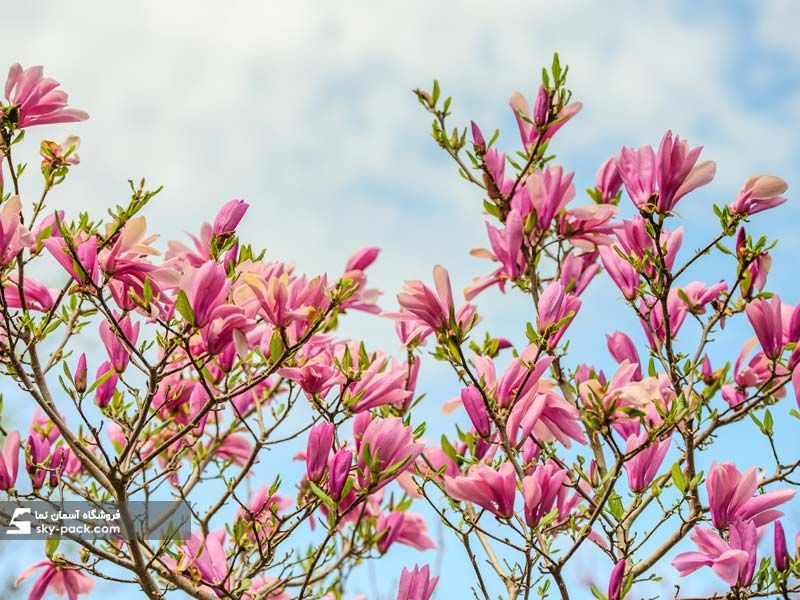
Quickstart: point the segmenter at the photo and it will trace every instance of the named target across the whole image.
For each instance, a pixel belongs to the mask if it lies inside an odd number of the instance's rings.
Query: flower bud
[[[780,521],[775,521],[774,526],[774,540],[773,538],[775,567],[778,571],[785,571],[789,566],[789,558],[784,530]]]
[[[249,207],[249,205],[242,200],[238,199],[233,199],[225,204],[216,215],[213,226],[213,231],[215,235],[220,236],[234,233],[238,225]]]
[[[491,423],[484,400],[479,390],[474,386],[470,386],[461,390],[461,399],[472,423],[479,435],[483,437],[488,437],[491,432]]]
[[[332,423],[324,422],[313,427],[310,432],[307,446],[306,459],[307,475],[311,481],[318,482],[323,478],[332,446],[334,431],[334,427]]]
[[[624,577],[626,565],[626,560],[623,559],[616,563],[611,573],[609,581],[608,592],[608,600],[620,600],[623,587]]]
[[[78,360],[78,362],[73,375],[73,381],[75,389],[79,394],[83,394],[87,388],[87,361],[85,353],[82,353]]]

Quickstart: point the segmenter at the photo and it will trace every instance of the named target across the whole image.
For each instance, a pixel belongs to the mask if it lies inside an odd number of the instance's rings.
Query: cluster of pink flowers
[[[765,290],[772,259],[767,239],[750,239],[741,222],[785,202],[786,182],[770,174],[750,177],[729,206],[715,207],[722,231],[704,249],[685,259],[684,227],[674,225],[680,201],[715,178],[715,162],[700,160],[701,150],[667,131],[658,147],[624,148],[601,164],[585,203],[576,202],[575,174],[555,162],[550,145],[581,108],[566,87],[566,71],[556,59],[545,74],[532,109],[518,92],[510,100],[521,138],[520,164],[472,123],[471,152],[463,135],[444,133],[450,100],[441,108],[438,92],[415,92],[434,120],[434,137],[485,198],[487,246],[471,253],[496,264],[456,296],[447,269],[435,265],[432,285],[412,279],[397,293],[397,310],[381,310],[367,274],[381,251],[372,245],[353,253],[338,276],[300,274],[293,264],[267,257],[239,239],[249,203],[232,198],[187,242],[158,240],[140,213],[156,193],[134,186],[130,203],[112,212],[108,224],[46,208],[49,193],[79,164],[77,137],[40,145],[45,191],[35,204],[24,201],[13,156],[21,128],[87,119],[39,68],[11,67],[1,108],[0,218],[0,365],[38,407],[25,440],[19,430],[6,432],[0,456],[0,489],[13,499],[50,500],[65,494],[91,501],[113,497],[122,507],[163,487],[188,502],[205,486],[216,494],[209,507],[193,506],[193,533],[157,546],[136,538],[85,542],[81,562],[73,562],[48,541],[47,558],[22,572],[17,583],[39,570],[28,600],[40,600],[48,591],[75,599],[90,592],[110,559],[154,599],[175,588],[202,600],[214,598],[342,600],[348,573],[366,560],[391,554],[398,545],[422,552],[437,548],[419,504],[426,504],[464,548],[478,598],[495,598],[490,571],[513,599],[557,589],[563,599],[571,597],[562,567],[584,546],[608,559],[607,600],[619,600],[651,576],[665,555],[682,578],[707,566],[740,596],[797,593],[800,562],[788,551],[781,509],[795,497],[797,460],[781,460],[773,414],[791,386],[800,403],[800,310]],[[604,270],[634,316],[634,332],[614,331],[599,317],[592,322],[608,334],[596,364],[568,365],[570,339],[592,296],[585,293]],[[732,461],[713,463],[706,475],[696,465],[723,427],[751,424],[748,414],[773,451],[776,472],[738,469]],[[457,379],[455,398],[443,403],[443,412],[459,419],[455,435],[432,438],[414,409],[426,396],[417,389],[429,356],[450,368]],[[532,303],[521,344],[484,332],[475,299],[496,286],[502,293],[518,290]],[[358,340],[337,338],[338,320],[355,310],[393,321],[401,347],[400,359]],[[713,368],[709,354],[712,339],[733,318],[753,330],[732,367]],[[439,581],[427,564],[400,573],[397,600],[430,600]],[[733,277],[709,282],[688,277],[693,264],[717,247],[734,261]],[[290,468],[275,459],[293,440],[303,446],[294,458],[303,466],[296,482],[283,481]],[[57,270],[65,284],[52,289],[29,276],[33,262]],[[773,561],[758,560],[758,538],[769,525],[773,528]],[[75,348],[81,331],[100,337],[99,356]],[[698,550],[674,553],[687,536]],[[272,484],[262,480],[262,468],[275,476]],[[19,482],[20,459],[29,477]],[[735,251],[721,244],[735,235]],[[666,540],[651,552],[648,540]]]

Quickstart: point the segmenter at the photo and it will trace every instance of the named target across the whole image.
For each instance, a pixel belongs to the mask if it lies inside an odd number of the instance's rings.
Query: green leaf
[[[47,539],[45,546],[45,553],[48,558],[52,558],[60,543],[60,538],[57,536],[52,536]]]
[[[101,375],[98,379],[94,381],[87,391],[87,395],[90,394],[99,386],[106,382],[115,372],[113,368],[109,368],[106,372]]]
[[[311,489],[315,496],[316,496],[329,508],[332,513],[336,513],[337,507],[336,502],[326,493],[320,488],[314,482],[309,480],[308,482]]]
[[[195,316],[192,308],[185,293],[182,289],[178,291],[178,295],[176,303],[176,308],[181,316],[191,325],[195,325]]]
[[[594,597],[598,600],[607,600],[607,597],[598,589],[594,583],[592,583],[590,587],[591,592]]]
[[[283,345],[279,331],[275,330],[272,335],[269,348],[270,358],[274,365],[280,358],[283,351]]]
[[[676,487],[681,493],[685,493],[686,487],[686,481],[684,475],[678,462],[677,462],[672,465],[671,471],[672,479]]]
[[[768,436],[772,436],[773,432],[773,418],[769,409],[766,409],[764,415],[764,424],[765,432]]]

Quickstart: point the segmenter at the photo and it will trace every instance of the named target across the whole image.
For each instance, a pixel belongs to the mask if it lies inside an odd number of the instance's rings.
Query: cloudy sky
[[[36,135],[59,138],[73,132],[82,135],[81,163],[56,197],[66,211],[101,210],[125,199],[128,178],[141,178],[166,188],[146,212],[151,229],[174,238],[212,218],[220,203],[237,196],[252,205],[241,235],[305,271],[338,273],[349,254],[363,245],[380,245],[384,251],[372,274],[389,308],[403,278],[428,278],[434,263],[446,265],[459,289],[486,268],[467,255],[470,248],[484,244],[480,196],[463,183],[429,138],[430,122],[409,91],[438,77],[446,94],[453,94],[456,121],[476,120],[485,130],[502,129],[501,148],[516,149],[518,141],[507,99],[516,90],[533,95],[541,67],[556,49],[570,66],[571,86],[586,108],[556,139],[559,161],[575,173],[578,190],[588,187],[599,164],[623,145],[655,144],[667,128],[705,147],[704,156],[718,161],[717,181],[681,207],[687,231],[686,251],[699,246],[712,230],[708,224],[711,202],[729,202],[748,175],[768,171],[785,177],[794,189],[800,181],[800,43],[796,5],[790,2],[527,2],[396,3],[156,2],[19,3],[5,20],[0,43],[6,61],[45,65],[46,73],[62,81],[74,104],[92,114],[88,123],[38,130]],[[750,229],[779,238],[771,280],[788,302],[798,302],[794,257],[800,248],[797,227],[800,204],[794,201],[754,222]],[[605,283],[598,283],[577,323],[573,352],[588,358],[603,342],[596,320],[622,315],[616,292]],[[491,292],[480,298],[480,308],[492,330],[518,340],[531,310],[522,302]],[[368,336],[374,346],[397,347],[389,323],[355,318],[349,331]],[[455,389],[432,367],[428,387],[436,393],[435,407]],[[696,276],[713,280],[724,266],[713,262]],[[464,592],[463,581],[447,583],[449,593]],[[605,581],[605,564],[596,577]]]

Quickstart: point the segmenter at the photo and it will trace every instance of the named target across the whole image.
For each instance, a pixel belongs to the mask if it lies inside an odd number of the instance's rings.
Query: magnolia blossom
[[[558,515],[558,520],[564,520],[578,501],[577,496],[568,497],[569,490],[568,483],[568,473],[550,459],[542,465],[535,468],[532,475],[526,476],[523,480],[521,485],[524,502],[524,509],[525,519],[528,525],[533,527],[537,526],[540,520],[555,508]]]
[[[607,203],[615,200],[624,182],[621,177],[614,158],[608,158],[599,168],[595,177],[595,187],[601,200]]]
[[[581,110],[582,106],[580,102],[571,103],[563,107],[558,114],[552,114],[551,98],[546,88],[542,85],[538,88],[537,96],[533,111],[532,112],[525,97],[520,92],[515,92],[509,101],[510,106],[514,112],[519,130],[521,141],[526,151],[531,151],[534,146],[549,139],[575,115]]]
[[[9,433],[6,437],[0,457],[0,490],[8,491],[15,486],[18,473],[20,442],[20,435],[18,431],[14,431]]]
[[[358,456],[358,478],[360,486],[375,491],[386,485],[412,464],[423,450],[423,444],[414,442],[412,429],[404,425],[401,419],[394,417],[385,418],[377,417],[369,421],[361,435],[356,437]]]
[[[430,600],[439,578],[439,577],[430,578],[430,571],[428,565],[426,565],[420,569],[416,564],[414,568],[411,572],[407,568],[403,568],[398,589],[397,600]]]
[[[737,197],[731,205],[731,211],[738,214],[751,215],[780,205],[787,201],[782,195],[788,188],[788,184],[781,178],[770,175],[756,175],[749,178],[738,193]]]
[[[68,95],[58,88],[60,84],[54,80],[43,76],[43,67],[36,66],[25,69],[18,63],[14,63],[10,68],[5,85],[4,96],[12,105],[3,109],[4,116],[8,118],[13,113],[11,107],[15,109],[17,113],[15,123],[17,127],[22,128],[38,125],[82,121],[88,119],[88,114],[84,111],[67,107]]]
[[[94,580],[85,574],[78,567],[50,560],[44,560],[29,566],[20,573],[15,582],[15,586],[39,569],[43,569],[39,575],[30,592],[27,600],[41,600],[45,593],[49,590],[58,595],[67,596],[68,600],[77,600],[80,595],[89,595],[94,587]]]
[[[701,526],[695,527],[690,537],[698,547],[699,551],[681,553],[672,561],[672,565],[678,570],[681,576],[685,576],[705,566],[709,566],[727,585],[749,585],[752,579],[757,557],[756,553],[757,537],[756,525],[751,521],[743,521],[739,519],[731,524],[730,536],[727,541],[711,529]]]
[[[419,280],[406,281],[402,292],[396,296],[402,310],[391,313],[384,313],[384,315],[414,329],[415,333],[408,337],[408,341],[420,341],[433,332],[446,332],[457,326],[466,330],[472,323],[475,310],[471,304],[466,304],[456,311],[455,307],[449,275],[443,267],[436,265],[433,274],[436,291],[435,293]]]
[[[628,483],[631,490],[638,493],[644,491],[650,485],[658,471],[670,446],[670,437],[660,442],[656,441],[647,446],[643,451],[638,449],[647,444],[649,437],[647,432],[643,431],[638,435],[630,435],[626,442],[626,453],[639,450],[633,457],[626,461],[625,468],[628,475]]]
[[[557,327],[547,335],[548,347],[555,347],[580,308],[581,302],[574,294],[566,293],[560,282],[554,281],[542,292],[537,305],[537,325],[540,332],[544,333],[548,328]]]
[[[475,503],[500,517],[509,518],[514,515],[514,502],[516,490],[516,475],[512,463],[505,462],[496,470],[487,465],[479,463],[472,466],[466,475],[457,477],[444,476],[444,486],[447,494],[454,499]]]
[[[696,164],[703,147],[690,148],[686,141],[668,131],[663,137],[657,153],[648,145],[635,150],[624,147],[615,162],[629,196],[636,206],[641,209],[650,204],[654,204],[657,211],[663,213],[671,212],[682,197],[694,190],[710,182],[715,175],[716,165],[712,160]]]
[[[735,519],[751,520],[757,526],[762,526],[781,517],[783,513],[774,508],[789,501],[795,496],[795,491],[790,488],[754,495],[763,477],[752,467],[744,472],[740,472],[731,461],[720,464],[714,463],[709,470],[706,480],[706,484],[712,521],[716,528],[727,528]]]
[[[0,266],[5,266],[15,259],[22,249],[28,247],[34,243],[35,239],[24,226],[21,219],[21,205],[19,196],[14,195],[0,206]]]
[[[378,548],[380,552],[385,553],[393,543],[397,543],[407,545],[421,551],[437,547],[427,533],[428,528],[422,515],[408,511],[402,512],[395,511],[388,514],[381,514],[376,523],[375,529],[378,540]]]

